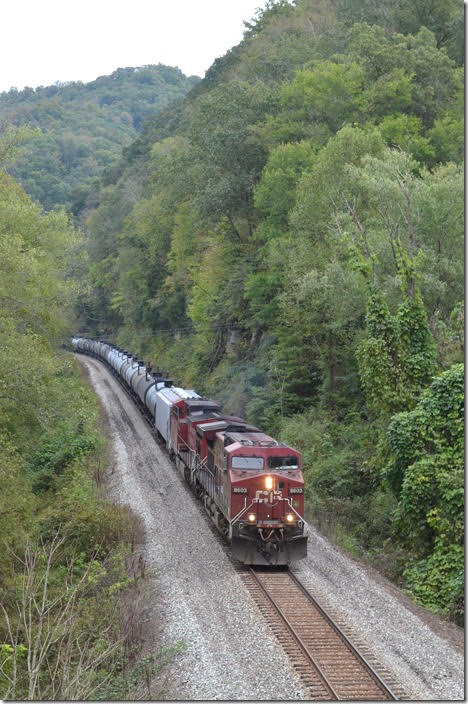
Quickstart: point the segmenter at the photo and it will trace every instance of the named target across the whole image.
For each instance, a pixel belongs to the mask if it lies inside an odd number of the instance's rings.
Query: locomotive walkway
[[[290,571],[267,571],[256,568],[242,573],[244,583],[292,661],[294,667],[310,691],[311,700],[355,700],[366,701],[397,700],[398,698],[365,658],[353,645],[340,628]]]

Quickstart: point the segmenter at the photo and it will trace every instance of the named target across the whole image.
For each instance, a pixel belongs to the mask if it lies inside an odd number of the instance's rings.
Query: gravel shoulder
[[[293,571],[310,591],[315,596],[338,617],[340,625],[356,639],[357,644],[373,654],[373,660],[383,664],[405,693],[406,697],[411,700],[464,701],[464,673],[463,630],[451,624],[445,624],[424,609],[415,605],[393,585],[371,568],[358,564],[318,533],[310,529],[307,558],[294,567]]]
[[[215,538],[202,511],[165,452],[156,442],[150,429],[126,394],[100,362],[77,355],[101,401],[109,426],[115,468],[108,480],[108,492],[114,500],[127,504],[143,518],[145,529],[145,559],[155,581],[147,611],[154,649],[183,640],[186,647],[176,657],[169,671],[161,698],[183,700],[282,700],[307,699],[307,695],[284,653],[254,605],[219,541]],[[464,700],[464,664],[462,631],[453,626],[444,626],[434,616],[414,605],[392,585],[371,570],[350,559],[323,537],[311,529],[309,539],[309,556],[293,569],[304,585],[338,616],[342,625],[382,663],[411,700]]]

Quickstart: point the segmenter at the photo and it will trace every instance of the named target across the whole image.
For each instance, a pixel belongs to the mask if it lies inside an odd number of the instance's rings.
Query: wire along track
[[[372,701],[397,700],[396,696],[338,626],[292,573],[287,571],[274,572],[250,569],[242,574],[243,580],[254,599],[292,661],[294,667],[310,691],[312,700],[349,700]]]

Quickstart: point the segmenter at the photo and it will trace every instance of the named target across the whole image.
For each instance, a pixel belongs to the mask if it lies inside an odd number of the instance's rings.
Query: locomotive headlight
[[[248,521],[252,523],[255,522],[256,518],[256,515],[254,513],[250,513],[248,516]]]
[[[295,517],[294,514],[286,514],[285,519],[286,517],[286,521],[290,523],[293,522]]]
[[[271,490],[273,487],[273,478],[270,476],[266,476],[265,481],[265,486],[267,490]]]

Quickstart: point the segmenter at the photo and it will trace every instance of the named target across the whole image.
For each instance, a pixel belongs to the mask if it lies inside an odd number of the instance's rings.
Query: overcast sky
[[[0,91],[28,86],[50,85],[58,81],[80,80],[86,82],[122,67],[161,63],[179,67],[185,74],[202,76],[215,59],[241,40],[243,31],[243,20],[250,20],[255,14],[256,8],[265,6],[264,0],[1,0],[2,34],[0,44]]]

